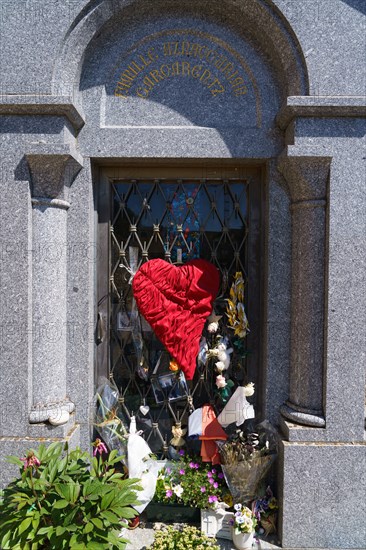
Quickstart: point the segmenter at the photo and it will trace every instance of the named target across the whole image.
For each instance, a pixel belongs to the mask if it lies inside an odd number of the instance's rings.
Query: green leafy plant
[[[180,503],[188,506],[202,508],[214,508],[217,502],[223,499],[225,492],[227,491],[224,477],[219,466],[213,468],[208,464],[192,458],[187,455],[181,450],[182,459],[164,468],[159,474],[155,492],[154,501],[165,503]]]
[[[42,444],[37,450],[31,449],[23,460],[14,456],[8,457],[8,461],[19,466],[21,474],[5,488],[0,498],[0,546],[2,550],[12,549],[19,550],[63,549],[84,550],[124,549],[128,541],[118,536],[122,527],[127,525],[125,521],[138,515],[133,506],[138,504],[136,491],[140,489],[137,479],[124,479],[125,475],[116,470],[116,465],[121,459],[114,450],[105,458],[106,448],[100,440],[95,440],[93,457],[78,448],[69,452],[67,445],[63,448],[60,443],[53,443],[47,447]]]
[[[153,544],[147,550],[191,550],[195,549],[200,550],[204,550],[209,549],[214,550],[218,550],[221,548],[215,543],[217,542],[215,538],[209,538],[198,529],[195,527],[189,526],[185,526],[181,529],[172,526],[168,526],[163,529],[156,532],[155,535]]]

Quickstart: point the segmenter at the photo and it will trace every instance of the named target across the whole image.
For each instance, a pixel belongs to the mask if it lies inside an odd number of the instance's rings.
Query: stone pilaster
[[[30,154],[26,156],[31,174],[32,194],[32,206],[33,258],[32,263],[33,335],[32,406],[29,419],[32,424],[49,421],[53,424],[62,424],[68,422],[70,412],[74,411],[74,404],[67,398],[66,377],[66,283],[67,255],[67,212],[69,205],[67,200],[68,188],[82,165],[70,154]]]
[[[281,159],[279,167],[287,182],[291,193],[292,235],[292,290],[291,313],[291,359],[289,400],[280,408],[283,416],[297,423],[312,426],[325,427],[323,408],[324,347],[325,273],[326,243],[326,202],[329,167],[329,159],[299,157]]]

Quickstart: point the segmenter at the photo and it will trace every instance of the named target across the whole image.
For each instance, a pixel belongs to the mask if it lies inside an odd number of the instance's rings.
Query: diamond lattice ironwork
[[[136,417],[138,429],[142,430],[153,452],[162,455],[167,455],[172,425],[177,422],[186,423],[190,411],[208,401],[216,408],[215,376],[208,366],[197,371],[194,380],[188,383],[171,375],[169,368],[170,357],[147,323],[139,314],[132,296],[131,278],[142,263],[154,258],[162,258],[169,262],[180,264],[194,258],[202,258],[214,263],[221,273],[221,285],[215,304],[215,313],[224,314],[229,288],[236,271],[241,271],[248,287],[247,275],[249,218],[248,211],[249,182],[245,180],[127,180],[111,182],[110,267],[110,373],[120,390],[122,408],[128,420],[133,413]],[[232,360],[231,378],[235,380],[237,368],[238,379],[243,380],[243,359]]]

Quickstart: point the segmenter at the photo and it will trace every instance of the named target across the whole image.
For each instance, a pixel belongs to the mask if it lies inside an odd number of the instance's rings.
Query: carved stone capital
[[[281,156],[278,163],[278,168],[286,180],[291,194],[292,201],[296,203],[304,201],[313,201],[325,199],[327,192],[327,185],[330,167],[330,159],[326,157],[294,157]]]
[[[46,147],[44,151],[40,149],[25,155],[28,163],[31,179],[31,189],[32,197],[42,197],[46,199],[62,199],[67,198],[67,190],[71,185],[82,166],[82,162],[78,155],[71,152],[70,148],[64,147],[59,151],[52,151],[50,147]]]

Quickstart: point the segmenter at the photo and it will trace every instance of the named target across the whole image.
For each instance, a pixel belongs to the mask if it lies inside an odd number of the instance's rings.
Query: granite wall
[[[15,472],[3,459],[8,454],[20,454],[41,441],[66,440],[87,448],[90,440],[95,360],[95,284],[99,253],[96,243],[96,209],[93,189],[106,164],[192,163],[208,169],[214,164],[256,163],[263,167],[266,205],[264,226],[263,289],[262,396],[266,416],[280,428],[282,441],[278,471],[278,488],[281,499],[280,537],[285,548],[366,548],[365,505],[366,489],[361,467],[365,463],[364,404],[365,281],[364,277],[365,147],[365,6],[363,0],[216,0],[151,2],[135,0],[3,0],[0,4],[1,87],[0,106],[1,152],[0,251],[0,390],[1,412],[0,436],[1,476],[3,485]]]

